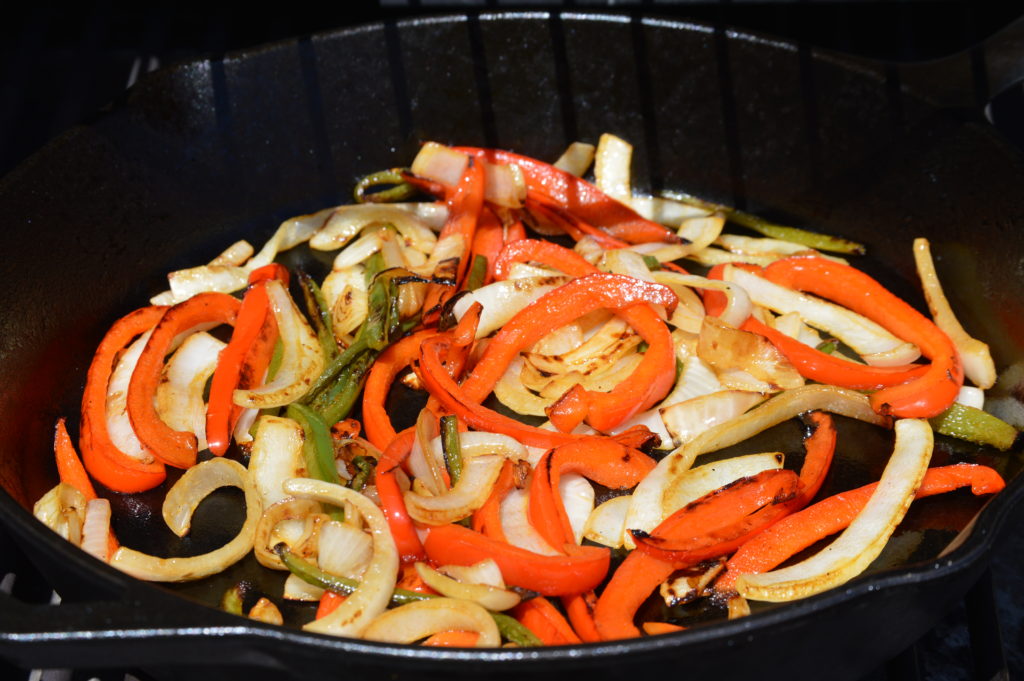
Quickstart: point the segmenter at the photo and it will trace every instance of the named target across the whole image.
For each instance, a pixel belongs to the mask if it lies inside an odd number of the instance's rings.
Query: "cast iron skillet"
[[[593,678],[662,673],[670,666],[689,676],[821,678],[855,678],[916,640],[977,579],[1001,530],[1024,495],[1020,475],[980,515],[965,542],[941,558],[934,546],[898,569],[882,569],[818,597],[675,635],[580,647],[538,650],[440,651],[328,638],[241,620],[127,577],[87,557],[35,522],[26,510],[55,480],[49,449],[56,417],[76,414],[85,370],[95,345],[111,322],[163,288],[165,272],[207,260],[239,237],[259,243],[286,217],[345,200],[356,176],[411,160],[421,139],[505,147],[553,159],[568,142],[612,131],[636,143],[636,183],[653,191],[675,188],[863,241],[872,249],[862,266],[918,305],[909,247],[912,236],[927,235],[939,256],[940,271],[968,330],[989,341],[1000,368],[1024,360],[1021,280],[1024,167],[1019,156],[968,112],[944,109],[901,88],[901,77],[949,84],[957,71],[886,68],[706,26],[604,15],[498,15],[371,25],[169,69],[142,81],[111,112],[55,141],[0,183],[2,276],[8,294],[0,315],[0,501],[4,526],[66,598],[60,607],[29,606],[5,596],[0,611],[0,654],[28,667],[144,665],[159,679],[216,671],[222,678],[358,678],[551,677],[577,671]],[[845,422],[839,477],[846,483],[877,472],[889,445],[881,434],[863,439]],[[962,529],[977,506],[954,501],[918,516],[922,528]],[[942,442],[937,458],[981,457],[1014,475],[1017,454],[1000,457]]]

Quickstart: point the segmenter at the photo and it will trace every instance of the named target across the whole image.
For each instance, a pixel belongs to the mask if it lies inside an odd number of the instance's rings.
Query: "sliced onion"
[[[442,452],[435,454],[431,446],[431,441],[438,437],[438,430],[436,416],[429,409],[422,409],[417,419],[415,426],[416,437],[407,460],[408,470],[419,483],[423,485],[428,493],[432,496],[442,495],[447,489],[445,464]]]
[[[985,400],[984,391],[978,388],[967,386],[962,386],[956,399],[958,403],[978,409],[983,409]]]
[[[319,567],[327,573],[353,579],[360,579],[373,555],[373,543],[370,535],[348,523],[348,513],[346,513],[346,522],[330,521],[321,526],[318,536],[318,554],[317,559]]]
[[[542,555],[559,555],[558,551],[551,547],[529,522],[528,518],[529,496],[528,489],[513,489],[505,496],[500,505],[500,515],[502,529],[509,544]]]
[[[266,597],[261,597],[251,609],[248,616],[251,619],[281,626],[284,622],[282,614],[275,604]]]
[[[294,574],[290,573],[285,581],[283,589],[283,598],[289,600],[293,600],[306,602],[319,601],[325,590],[310,584],[303,579]]]
[[[821,299],[774,283],[743,269],[729,267],[724,274],[725,278],[738,284],[746,290],[754,302],[779,313],[798,312],[803,320],[815,327],[823,330],[841,340],[865,359],[868,363],[880,366],[906,364],[920,357],[920,351],[913,345],[898,338],[876,323],[847,309]]]
[[[373,546],[373,555],[362,576],[359,587],[331,614],[304,625],[304,629],[315,632],[340,636],[359,637],[371,622],[387,608],[397,578],[399,563],[398,553],[383,513],[364,496],[350,489],[330,483],[305,478],[286,481],[284,485],[285,491],[298,497],[310,498],[325,504],[341,506],[348,502],[352,504],[362,516],[368,526]]]
[[[676,385],[663,402],[666,407],[674,404],[722,390],[722,386],[712,369],[699,357],[694,354],[683,360],[683,367]]]
[[[659,588],[659,593],[668,607],[672,607],[690,602],[706,595],[708,586],[711,582],[724,568],[724,561],[716,561],[708,568],[697,574],[690,574],[686,573],[662,583]]]
[[[241,266],[254,254],[254,248],[247,240],[239,240],[231,245],[208,264],[214,266],[226,265]]]
[[[82,537],[81,548],[91,555],[104,562],[110,560],[108,556],[111,509],[109,501],[103,498],[97,498],[88,501],[85,511],[85,516],[82,528]]]
[[[805,380],[795,368],[769,340],[763,336],[731,327],[714,317],[705,317],[698,341],[697,355],[714,369],[721,379],[723,370],[738,370],[747,372],[756,379],[767,383],[766,390],[773,391],[790,389],[802,386]]]
[[[751,312],[752,304],[747,292],[739,285],[726,281],[720,281],[694,275],[687,275],[669,270],[660,270],[652,274],[655,282],[671,286],[676,285],[711,290],[721,291],[727,297],[727,304],[724,310],[718,316],[723,322],[731,326],[738,327],[748,318]]]
[[[547,293],[569,281],[569,277],[559,276],[545,276],[533,278],[512,279],[497,281],[465,294],[456,301],[453,311],[457,319],[461,319],[466,312],[475,302],[479,302],[483,307],[476,334],[477,339],[487,336],[504,325],[525,307]]]
[[[343,271],[363,263],[381,249],[384,239],[383,230],[373,230],[368,232],[355,241],[349,244],[335,256],[332,266],[333,271]]]
[[[286,494],[285,498],[265,508],[258,522],[254,539],[254,554],[258,562],[265,567],[277,570],[288,570],[272,547],[283,541],[294,551],[298,547],[305,547],[311,533],[307,519],[321,513],[321,508],[318,503],[309,499],[298,499],[290,497]],[[309,553],[303,552],[303,557],[309,557]],[[280,485],[283,492],[283,481]]]
[[[594,163],[595,179],[596,186],[607,195],[627,204],[632,194],[630,176],[630,169],[633,147],[629,143],[614,135],[605,132],[599,139]]]
[[[250,272],[273,262],[279,253],[292,248],[309,240],[315,234],[334,211],[334,208],[326,208],[311,214],[294,217],[283,221],[276,231],[260,250],[246,265],[246,269]]]
[[[496,624],[486,609],[470,601],[448,598],[435,598],[411,602],[381,614],[363,631],[363,637],[369,640],[409,644],[438,633],[448,631],[465,631],[478,633],[476,647],[499,647],[501,642],[500,634]]]
[[[602,271],[630,276],[643,281],[653,282],[654,278],[642,255],[627,249],[612,249],[604,251],[599,267]]]
[[[721,234],[715,243],[734,253],[742,255],[766,255],[781,258],[800,253],[813,255],[845,264],[849,264],[845,259],[820,253],[803,244],[772,238],[751,237],[731,234]]]
[[[227,345],[204,331],[190,335],[165,364],[156,396],[156,410],[161,420],[174,430],[191,432],[196,436],[199,449],[206,449],[206,409],[204,394],[207,381],[215,370],[220,352]]]
[[[539,416],[546,416],[546,411],[558,398],[544,398],[537,395],[526,388],[520,379],[524,363],[522,356],[517,356],[510,364],[502,376],[496,383],[493,390],[495,397],[506,407],[519,414]]]
[[[256,389],[235,390],[233,400],[236,405],[252,408],[266,408],[286,405],[296,400],[304,394],[320,374],[324,365],[324,355],[316,335],[296,306],[280,281],[270,279],[265,285],[278,326],[283,347],[282,359],[276,375],[272,382]]]
[[[105,406],[107,430],[111,440],[116,447],[127,455],[144,463],[152,463],[154,459],[152,453],[143,446],[136,435],[127,412],[127,394],[130,380],[139,359],[152,333],[152,329],[141,335],[122,353],[115,366],[108,383]]]
[[[216,458],[198,464],[187,470],[168,492],[163,505],[163,516],[169,528],[179,536],[183,536],[189,531],[193,512],[200,502],[216,489],[226,486],[240,487],[245,493],[246,519],[239,533],[228,543],[213,551],[199,556],[163,558],[145,554],[123,546],[118,549],[111,558],[111,564],[133,577],[150,581],[175,582],[195,580],[221,572],[244,557],[253,547],[257,524],[262,513],[262,506],[255,485],[242,465],[230,459]]]
[[[488,610],[498,612],[512,608],[519,604],[521,597],[513,591],[488,585],[476,583],[465,583],[442,574],[425,563],[417,562],[414,567],[425,584],[445,597],[465,600],[473,602]]]
[[[249,472],[258,491],[265,509],[287,497],[282,488],[282,484],[284,480],[305,475],[305,462],[303,453],[304,435],[302,428],[294,419],[265,415],[258,418],[258,424],[250,455]]]
[[[688,247],[690,255],[704,251],[720,235],[725,223],[725,217],[720,214],[712,214],[686,218],[681,222],[677,231],[678,235],[689,241]]]
[[[518,279],[534,277],[559,276],[564,276],[564,273],[554,268],[536,264],[516,262],[511,265],[508,271],[507,279]]]
[[[332,330],[337,341],[345,341],[365,320],[368,313],[368,293],[363,266],[359,265],[343,270],[332,271],[325,279],[321,288],[326,303],[332,312]]]
[[[247,284],[249,271],[243,267],[228,265],[203,265],[195,267],[171,272],[168,276],[173,303],[179,303],[199,293],[210,292],[232,293],[244,289]]]
[[[557,168],[579,177],[583,176],[593,161],[595,150],[594,145],[580,142],[572,142],[565,151],[553,165]]]
[[[464,448],[463,453],[463,467],[461,476],[454,486],[442,494],[435,496],[427,496],[412,490],[405,493],[404,498],[409,516],[421,523],[431,525],[442,525],[461,520],[483,505],[500,473],[504,458],[500,456],[467,454]]]
[[[591,541],[613,548],[620,548],[623,544],[623,537],[625,530],[626,515],[631,501],[631,495],[623,495],[607,500],[595,508],[588,518],[584,528],[584,536]]]
[[[82,529],[85,519],[87,501],[82,493],[77,489],[66,483],[61,482],[50,490],[33,505],[33,515],[45,525],[71,543],[79,546],[82,541]]]
[[[713,267],[717,265],[736,264],[743,263],[765,267],[778,260],[789,256],[784,256],[769,254],[738,254],[715,247],[710,246],[689,254],[687,258],[707,267]]]
[[[439,566],[438,571],[461,582],[488,585],[502,589],[506,587],[500,568],[495,560],[489,558],[469,566],[451,565]]]
[[[676,447],[689,442],[701,433],[713,427],[727,422],[738,416],[765,399],[761,393],[735,390],[725,390],[693,398],[658,410]]]
[[[232,435],[236,442],[241,444],[250,443],[254,440],[250,432],[257,419],[260,414],[260,410],[252,408],[242,409],[236,422]]]
[[[914,255],[918,273],[921,280],[926,300],[936,325],[950,337],[960,354],[965,374],[977,387],[984,389],[992,388],[996,379],[996,372],[988,345],[970,336],[963,328],[953,312],[945,295],[935,269],[928,240],[922,237],[914,240]]]
[[[424,253],[429,253],[436,242],[436,235],[417,216],[414,208],[415,204],[354,204],[337,207],[320,230],[310,238],[310,247],[317,250],[333,250],[343,247],[363,229],[373,225],[392,225],[401,235],[405,245]]]
[[[710,216],[707,210],[665,197],[653,197],[631,196],[630,205],[638,214],[647,219],[664,225],[678,228],[683,221],[695,218],[702,218]]]
[[[872,410],[867,395],[830,385],[807,385],[778,394],[763,404],[728,422],[706,431],[659,461],[657,465],[634,489],[626,523],[627,529],[639,529],[650,532],[660,521],[664,491],[669,482],[690,467],[697,456],[739,443],[767,429],[804,412],[817,409],[856,419],[879,426],[887,426],[889,421]],[[632,538],[626,533],[623,543],[629,548],[633,548]]]
[[[560,374],[576,371],[587,375],[609,371],[612,365],[636,347],[642,340],[624,320],[614,316],[597,333],[572,350],[556,355],[544,355],[533,352],[524,353],[524,357],[529,365],[543,374]]]
[[[739,575],[735,586],[742,596],[748,599],[782,602],[809,596],[843,584],[861,573],[881,552],[889,538],[906,513],[925,474],[932,454],[933,436],[931,428],[925,420],[901,419],[895,423],[896,441],[894,451],[879,481],[876,489],[863,509],[837,539],[815,555],[795,565],[759,574]]]
[[[586,523],[594,508],[595,492],[590,482],[582,476],[577,474],[566,474],[561,476],[559,484],[559,494],[573,531],[576,544],[581,544]]]
[[[663,517],[667,517],[682,507],[711,492],[742,478],[752,476],[764,471],[782,469],[784,462],[784,455],[779,452],[771,452],[732,457],[693,468],[683,472],[667,484],[662,501]]]

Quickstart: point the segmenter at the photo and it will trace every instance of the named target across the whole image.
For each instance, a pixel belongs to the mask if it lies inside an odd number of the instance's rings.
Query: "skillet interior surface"
[[[568,650],[434,653],[327,639],[251,625],[245,630],[220,631],[213,649],[178,631],[176,641],[191,641],[186,660],[159,631],[202,625],[238,628],[238,621],[123,578],[66,546],[24,512],[55,480],[50,451],[53,423],[59,415],[75,416],[90,355],[111,322],[164,288],[166,272],[207,261],[235,239],[261,243],[283,218],[346,201],[354,179],[368,172],[409,162],[422,140],[504,147],[542,158],[555,158],[569,142],[611,132],[635,143],[635,184],[652,191],[677,189],[869,244],[870,256],[856,263],[920,308],[909,242],[921,234],[931,239],[951,302],[968,331],[990,343],[1000,369],[1024,360],[1021,333],[1024,204],[1019,194],[1024,168],[1019,157],[985,127],[901,92],[883,70],[788,45],[694,25],[610,16],[538,14],[451,18],[378,25],[279,44],[210,62],[198,62],[157,73],[142,81],[114,109],[50,145],[0,183],[7,304],[0,311],[0,401],[0,497],[7,524],[68,598],[141,599],[167,609],[151,625],[147,662],[246,663],[304,673],[319,672],[334,653],[347,653],[355,672],[387,667],[398,676],[542,673],[551,676],[580,667],[599,677],[622,673],[616,662],[649,668],[684,659],[689,667],[743,679],[769,666],[801,679],[808,657],[839,663],[836,678],[854,677],[909,644],[974,581],[997,531],[1024,494],[1020,478],[991,504],[964,545],[945,559],[934,558],[981,506],[967,494],[917,507],[902,527],[905,536],[866,579],[813,599],[679,635]],[[828,483],[836,491],[876,477],[891,446],[885,435],[842,424],[839,467]],[[976,459],[1016,476],[1018,455],[998,455],[941,439],[934,463]],[[202,551],[198,543],[171,547],[147,529],[123,527],[126,542],[144,550]],[[210,605],[218,599],[225,581],[207,580],[178,590]],[[778,429],[755,444],[799,452],[796,430]],[[874,637],[880,620],[898,614],[898,623],[884,640]],[[67,653],[104,660],[97,648],[84,645]]]

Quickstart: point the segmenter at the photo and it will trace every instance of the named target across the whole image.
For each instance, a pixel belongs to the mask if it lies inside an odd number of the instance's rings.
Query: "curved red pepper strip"
[[[185,469],[196,463],[197,443],[194,433],[185,431],[175,431],[164,423],[156,412],[154,399],[167,353],[174,338],[179,334],[200,325],[233,324],[240,308],[240,301],[224,293],[200,293],[168,310],[155,328],[140,357],[130,381],[127,398],[127,410],[133,428],[141,443],[159,460],[166,464]]]
[[[767,470],[752,476],[744,478],[716,490],[678,510],[666,519],[648,535],[638,531],[632,532],[638,550],[673,564],[677,569],[691,566],[706,560],[731,553],[756,533],[764,529],[791,511],[785,503],[793,498],[799,488],[799,478],[794,472],[786,470]]]
[[[626,558],[616,571],[598,599],[594,612],[594,619],[597,630],[604,640],[632,638],[640,636],[640,632],[633,622],[636,612],[658,586],[670,577],[675,570],[673,565],[643,552],[634,550]]]
[[[607,233],[592,226],[570,214],[559,209],[558,205],[546,197],[539,195],[528,196],[525,206],[527,210],[547,223],[567,234],[576,242],[587,236],[591,236],[603,249],[617,249],[627,247],[631,244],[612,237]]]
[[[546,645],[561,645],[582,643],[579,638],[562,615],[544,596],[539,596],[518,604],[510,613],[524,626],[532,632]]]
[[[235,389],[252,387],[261,382],[272,358],[278,330],[266,289],[266,280],[277,279],[288,285],[288,271],[280,265],[275,263],[253,271],[249,277],[249,287],[242,301],[229,343],[220,353],[210,386],[206,420],[206,434],[209,451],[218,456],[225,454],[229,446],[233,430],[243,409],[232,400]]]
[[[775,283],[819,295],[846,307],[878,323],[899,338],[916,345],[931,362],[924,374],[907,383],[883,388],[870,396],[872,407],[880,414],[911,418],[929,418],[937,415],[954,403],[963,381],[963,371],[958,352],[949,337],[933,323],[903,300],[894,295],[865,273],[847,265],[817,257],[791,257],[771,263],[764,271],[764,277]]]
[[[742,546],[727,563],[727,572],[717,580],[714,588],[722,594],[731,591],[739,574],[761,573],[772,569],[800,551],[825,538],[846,528],[861,511],[877,487],[877,482],[829,497],[783,519]],[[957,464],[949,466],[928,469],[914,498],[919,498],[948,492],[969,485],[975,495],[997,493],[1006,486],[998,472],[988,467],[974,464]]]
[[[437,564],[471,565],[491,557],[498,565],[506,582],[548,596],[572,594],[595,589],[604,579],[609,567],[610,553],[608,549],[589,546],[573,547],[568,555],[551,556],[538,554],[490,538],[459,525],[446,525],[430,528],[424,546],[429,559]]]
[[[55,428],[54,446],[55,458],[60,481],[75,488],[89,501],[98,498],[84,466],[76,451],[66,428],[65,417],[60,417]]]
[[[421,342],[437,334],[432,330],[421,330],[416,333],[400,340],[386,348],[374,363],[368,375],[363,394],[362,411],[366,438],[379,449],[384,450],[397,436],[386,409],[386,400],[392,384],[398,375],[415,361],[419,355]]]
[[[415,429],[411,427],[400,432],[384,450],[375,472],[375,480],[382,509],[403,563],[407,563],[425,559],[424,549],[412,521],[407,512],[402,491],[395,477],[395,470],[409,454],[415,437]]]
[[[799,474],[800,488],[796,496],[786,504],[793,511],[803,508],[817,495],[827,475],[833,459],[837,438],[837,434],[832,417],[826,412],[815,411],[806,415],[811,431],[804,439],[805,457]]]
[[[521,239],[508,244],[504,247],[495,264],[495,280],[506,280],[513,264],[522,262],[533,261],[553,267],[571,276],[581,276],[599,271],[596,267],[580,255],[574,251],[550,242],[531,239]]]
[[[561,600],[574,630],[583,642],[597,642],[602,639],[597,629],[594,617],[594,611],[597,601],[595,591],[591,590],[584,593],[562,596]]]
[[[500,506],[505,497],[516,487],[514,464],[510,461],[506,460],[498,477],[485,503],[472,514],[472,529],[486,536],[499,541],[507,542],[500,516]]]
[[[790,361],[802,376],[818,382],[861,390],[875,390],[904,383],[923,375],[928,371],[928,365],[910,365],[887,367],[879,367],[854,363],[835,355],[825,353],[764,324],[751,315],[739,328],[764,336]],[[707,315],[719,316],[727,304],[725,295],[719,291],[705,290],[703,296]],[[725,265],[716,265],[707,273],[707,278],[722,280]],[[764,272],[757,266],[741,264],[734,265],[763,276]]]
[[[594,227],[610,230],[619,238],[631,243],[658,242],[679,243],[679,237],[663,226],[642,217],[629,207],[605,194],[596,187],[583,179],[535,159],[503,150],[466,147],[454,147],[457,151],[479,157],[496,164],[515,164],[521,169],[526,181],[528,197],[547,201],[570,213]]]
[[[479,404],[489,394],[508,366],[522,350],[534,344],[552,329],[560,327],[593,310],[603,308],[615,310],[649,345],[641,362],[630,376],[606,393],[588,391],[580,387],[574,388],[547,412],[555,426],[566,432],[585,420],[598,431],[607,431],[665,396],[674,381],[675,354],[670,332],[664,323],[647,303],[665,305],[671,312],[678,300],[668,287],[644,282],[621,275],[595,273],[576,278],[543,296],[519,312],[493,338],[462,387],[464,399]]]
[[[471,254],[468,260],[471,265],[477,256],[485,257],[487,265],[487,272],[482,285],[486,285],[494,281],[494,271],[495,263],[505,243],[505,227],[491,209],[485,206],[480,215],[480,220],[473,238]]]
[[[561,445],[545,453],[534,469],[530,491],[529,522],[553,548],[560,549],[567,544],[575,544],[575,536],[559,492],[561,476],[568,473],[577,473],[610,489],[627,489],[635,486],[656,466],[655,461],[645,454],[609,439],[593,439]]]
[[[117,355],[136,337],[156,326],[166,311],[167,307],[153,306],[137,310],[120,319],[111,326],[98,347],[89,368],[83,395],[79,443],[84,465],[94,479],[114,491],[125,493],[143,492],[160,485],[166,477],[165,467],[161,462],[144,463],[120,451],[109,437],[106,420],[106,392]]]

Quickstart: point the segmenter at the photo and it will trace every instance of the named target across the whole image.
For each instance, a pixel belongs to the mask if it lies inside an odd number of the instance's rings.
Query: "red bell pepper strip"
[[[538,596],[516,606],[511,612],[516,619],[539,638],[546,645],[562,645],[577,644],[583,642],[559,611],[544,596]]]
[[[646,553],[634,550],[626,558],[615,572],[599,598],[594,613],[594,618],[597,629],[603,640],[611,640],[637,637],[641,634],[633,622],[635,614],[654,589],[670,577],[675,570],[672,564],[658,559]]]
[[[287,285],[288,273],[286,269],[275,263],[253,271],[249,277],[249,287],[242,301],[229,344],[221,351],[212,379],[207,407],[206,434],[209,450],[220,457],[228,450],[233,429],[243,408],[235,405],[232,398],[235,388],[251,388],[261,382],[272,358],[278,332],[276,322],[266,290],[266,280],[278,279]]]
[[[872,483],[856,489],[829,497],[783,519],[742,546],[726,564],[727,572],[716,581],[715,588],[719,593],[732,592],[737,575],[765,572],[772,569],[793,555],[819,541],[846,528],[857,516],[871,497],[878,483]],[[989,467],[973,464],[956,464],[949,466],[928,469],[914,498],[919,498],[947,492],[969,485],[975,495],[993,494],[1002,490],[1005,484],[1000,475]]]
[[[411,449],[415,434],[414,428],[407,428],[397,435],[393,441],[383,451],[375,473],[375,480],[382,509],[403,563],[407,563],[425,559],[424,549],[404,503],[403,494],[395,477],[395,470],[408,455]]]
[[[93,478],[114,491],[125,493],[143,492],[160,485],[166,477],[164,465],[158,461],[147,463],[137,460],[118,449],[109,436],[106,420],[106,392],[117,355],[137,336],[151,329],[160,321],[167,307],[151,306],[130,313],[113,324],[99,345],[89,368],[83,395],[79,443],[84,465]]]
[[[828,413],[816,411],[806,415],[811,431],[804,439],[805,457],[799,474],[800,488],[796,496],[786,504],[792,510],[799,510],[808,504],[817,495],[829,471],[834,454],[837,439],[837,435],[833,419]]]
[[[535,159],[503,150],[462,147],[454,147],[457,151],[479,157],[496,164],[516,164],[522,171],[526,181],[528,197],[555,203],[561,209],[598,228],[612,231],[619,238],[631,243],[658,242],[679,243],[679,237],[665,227],[642,217],[631,208],[607,195],[596,187],[583,179]]]
[[[595,591],[591,590],[584,593],[562,596],[561,599],[573,628],[581,639],[586,642],[599,642],[601,638],[596,626],[593,612],[597,602]]]
[[[799,487],[799,478],[794,472],[786,470],[767,470],[722,487],[689,504],[668,517],[648,535],[637,531],[632,532],[638,550],[670,563],[678,569],[691,566],[706,560],[731,553],[753,536],[791,511],[784,503],[794,497]]]
[[[671,336],[665,324],[647,303],[664,305],[671,311],[678,301],[671,289],[620,275],[596,273],[577,278],[546,294],[519,312],[491,340],[477,364],[461,387],[466,400],[480,404],[519,352],[532,345],[549,332],[595,309],[604,308],[616,310],[649,345],[641,362],[631,375],[606,393],[574,388],[548,411],[549,419],[565,433],[585,420],[598,431],[608,431],[634,414],[647,408],[667,393],[674,379],[675,354]]]
[[[600,271],[575,251],[550,242],[531,239],[521,239],[508,244],[502,250],[495,264],[495,280],[506,280],[513,264],[519,262],[535,261],[555,268],[571,276],[580,276]]]
[[[65,418],[61,417],[57,422],[54,441],[55,458],[60,481],[80,491],[87,501],[98,498],[95,490],[67,432]]]
[[[346,600],[347,595],[327,590],[321,596],[317,610],[315,614],[315,619],[320,619],[330,614],[340,606]]]
[[[493,558],[498,565],[506,582],[548,596],[578,593],[595,588],[603,581],[609,567],[610,555],[608,549],[589,546],[572,547],[568,555],[551,556],[538,554],[487,537],[462,526],[453,524],[430,528],[424,544],[427,555],[435,564],[472,565],[488,558]]]
[[[482,285],[490,284],[494,279],[494,269],[495,263],[505,243],[505,236],[506,228],[490,208],[484,207],[480,214],[480,220],[473,238],[471,253],[469,260],[471,264],[478,256],[486,258],[487,272]]]
[[[884,367],[857,364],[837,356],[825,353],[764,324],[751,315],[739,328],[743,330],[756,333],[768,339],[794,366],[802,376],[818,382],[861,390],[875,390],[907,382],[928,372],[928,365],[911,365]],[[712,316],[719,316],[727,304],[725,295],[719,291],[705,290],[703,296],[706,313]],[[707,273],[707,278],[722,280],[725,265],[716,265]],[[732,264],[760,275],[765,276],[760,267],[744,264]]]
[[[139,358],[128,388],[127,409],[131,423],[141,443],[159,460],[166,464],[185,469],[196,463],[197,441],[194,433],[173,430],[161,420],[155,409],[154,399],[164,365],[165,357],[175,337],[181,333],[201,325],[234,324],[240,306],[240,301],[224,293],[200,293],[169,309],[157,325]]]
[[[556,204],[545,197],[538,196],[527,198],[525,205],[528,211],[549,224],[569,235],[576,243],[587,236],[592,237],[603,249],[616,249],[628,247],[630,244],[615,238],[568,213],[562,213]]]
[[[505,497],[516,487],[515,465],[510,461],[505,461],[498,478],[495,482],[490,494],[484,504],[472,514],[472,529],[498,541],[507,541],[500,518],[500,506]]]
[[[374,363],[368,375],[363,394],[362,409],[366,438],[379,449],[384,450],[395,438],[396,434],[386,409],[386,400],[392,384],[397,377],[404,369],[412,364],[419,355],[421,342],[437,334],[432,330],[422,330],[389,346]]]
[[[819,295],[846,307],[878,323],[898,337],[919,347],[923,355],[931,360],[926,373],[904,384],[885,387],[870,396],[872,407],[880,414],[911,418],[928,418],[938,415],[954,402],[963,382],[963,371],[958,352],[949,337],[933,323],[904,301],[891,293],[868,275],[850,266],[817,257],[790,257],[773,263],[763,270],[765,277],[775,283]]]
[[[594,439],[577,441],[554,448],[543,455],[534,469],[530,488],[529,521],[552,547],[560,549],[569,544],[575,544],[575,536],[559,492],[561,476],[568,473],[577,473],[610,489],[628,489],[637,485],[656,465],[653,459],[639,451],[625,446],[612,439]]]

